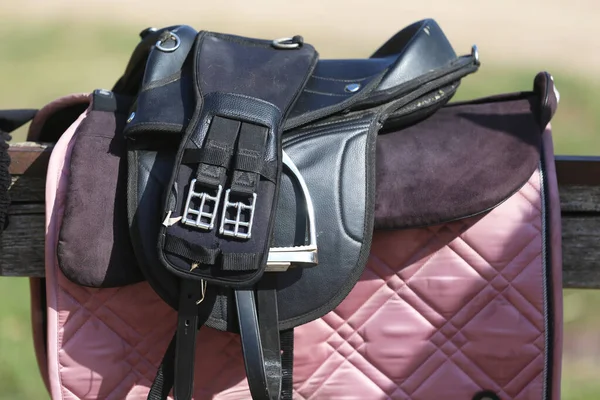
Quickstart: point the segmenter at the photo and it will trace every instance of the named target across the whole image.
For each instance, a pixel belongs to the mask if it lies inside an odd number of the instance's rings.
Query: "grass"
[[[38,107],[55,98],[73,92],[88,92],[96,88],[110,88],[123,71],[131,51],[138,41],[137,34],[142,27],[122,27],[82,24],[66,20],[48,24],[23,25],[16,21],[4,21],[0,30],[4,39],[0,43],[0,108]],[[0,278],[0,399],[43,399],[48,397],[40,377],[33,350],[30,325],[28,280],[20,278]],[[565,340],[567,344],[563,366],[563,400],[588,400],[600,398],[600,383],[596,378],[600,373],[600,350],[600,344],[593,333],[600,331],[600,313],[595,312],[600,302],[600,291],[566,290],[565,295]],[[553,122],[556,153],[561,154],[600,155],[600,102],[598,96],[600,84],[589,81],[572,71],[550,70],[561,94],[561,103]],[[456,100],[514,91],[530,90],[537,70],[525,69],[517,65],[485,65],[485,59],[481,71],[463,81]],[[25,132],[23,128],[13,136],[15,141],[23,141]],[[356,48],[356,56],[362,56],[369,52]],[[327,54],[327,49],[320,49],[322,54]]]

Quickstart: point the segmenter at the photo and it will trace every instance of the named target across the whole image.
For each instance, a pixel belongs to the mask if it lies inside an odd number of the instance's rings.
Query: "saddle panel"
[[[91,96],[88,115],[78,126],[77,139],[72,146],[69,168],[70,178],[68,182],[64,213],[58,239],[57,256],[62,273],[71,280],[81,285],[95,288],[102,287],[118,287],[142,281],[144,277],[137,265],[131,245],[126,208],[127,186],[126,142],[123,138],[122,133],[133,98],[125,96],[117,96],[111,92],[97,89]],[[84,270],[80,267],[83,260],[87,266]]]
[[[521,188],[537,167],[541,152],[542,133],[546,124],[540,124],[540,114],[531,112],[532,107],[536,107],[544,101],[544,93],[531,91],[515,95],[511,101],[503,103],[472,104],[468,102],[457,105],[449,105],[439,110],[434,116],[404,129],[384,132],[379,135],[377,145],[377,175],[378,189],[376,193],[375,220],[376,229],[402,229],[427,226],[455,220],[482,213],[495,207]],[[507,112],[500,114],[497,109],[506,107]]]

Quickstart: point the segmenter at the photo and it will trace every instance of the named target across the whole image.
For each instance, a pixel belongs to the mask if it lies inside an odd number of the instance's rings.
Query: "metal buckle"
[[[249,239],[251,236],[251,232],[257,195],[256,193],[252,193],[252,200],[249,205],[245,204],[240,201],[236,202],[229,202],[230,189],[227,189],[225,195],[223,210],[219,232],[222,235],[244,239]],[[235,208],[237,210],[235,219],[230,219],[226,217],[228,209]],[[249,218],[245,221],[241,220],[246,210],[249,210]],[[247,232],[240,232],[240,227],[247,228]],[[233,225],[233,229],[226,229],[228,225]]]
[[[305,267],[311,267],[318,264],[318,252],[314,208],[308,188],[300,172],[284,150],[282,153],[282,161],[284,165],[288,167],[292,174],[299,184],[303,195],[306,207],[308,220],[308,244],[300,246],[280,247],[270,248],[268,256],[267,266],[265,271],[270,272],[282,272],[293,266],[299,265]]]
[[[215,196],[211,196],[205,192],[197,192],[195,189],[196,179],[193,179],[190,184],[190,188],[187,197],[184,214],[181,221],[186,225],[209,231],[213,229],[215,224],[215,219],[219,206],[223,186],[219,185]],[[196,209],[189,206],[193,198],[200,198],[200,206]],[[210,202],[214,202],[214,206],[211,212],[204,211],[205,206],[210,205]],[[188,215],[196,216],[193,218],[189,218]],[[207,218],[208,222],[202,220]]]

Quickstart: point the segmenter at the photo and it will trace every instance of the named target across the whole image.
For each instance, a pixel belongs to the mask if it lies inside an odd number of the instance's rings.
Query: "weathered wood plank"
[[[17,175],[12,177],[11,185],[9,189],[12,203],[33,202],[43,203],[45,199],[45,177],[38,177],[34,175]]]
[[[566,215],[562,221],[562,227],[563,277],[563,287],[568,288],[600,288],[600,215],[596,216],[588,216]]]
[[[564,185],[560,187],[561,208],[562,212],[571,212],[575,213],[579,212],[594,213],[600,213],[600,186],[568,186]]]
[[[555,157],[556,163],[556,169],[558,182],[563,185],[586,186],[600,186],[600,156],[563,156],[559,155]]]
[[[24,142],[18,143],[10,144],[9,153],[11,160],[9,170],[12,175],[20,175],[25,173],[41,177],[45,176],[49,159],[53,146],[52,144],[32,142]]]
[[[38,213],[26,214],[18,213],[9,215],[9,224],[6,230],[0,237],[0,276],[13,276],[44,277],[44,241],[45,225],[43,212],[36,212]]]

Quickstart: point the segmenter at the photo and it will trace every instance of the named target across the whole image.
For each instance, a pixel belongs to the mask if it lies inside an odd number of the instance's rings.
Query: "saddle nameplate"
[[[221,222],[219,232],[221,235],[245,239],[249,239],[251,236],[251,230],[253,222],[257,195],[256,193],[252,193],[252,200],[250,204],[245,204],[240,201],[236,202],[230,202],[230,189],[226,189]],[[231,208],[235,209],[235,219],[227,218],[227,213]],[[246,228],[246,232],[241,232],[239,228]],[[249,214],[247,220],[242,219],[246,214]],[[226,227],[233,225],[230,230]]]
[[[212,196],[205,192],[197,192],[195,189],[196,179],[192,179],[185,206],[182,221],[183,224],[210,231],[214,228],[216,215],[219,207],[222,190],[222,186],[219,185],[215,196]],[[192,207],[192,200],[197,198],[200,198],[200,204],[198,208]],[[205,207],[210,206],[211,202],[213,205],[212,211],[205,211]],[[191,215],[195,217],[192,218],[188,217]]]

